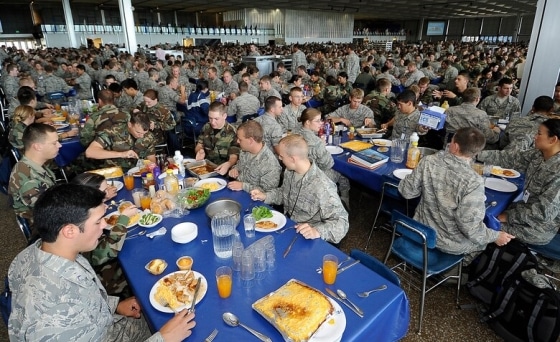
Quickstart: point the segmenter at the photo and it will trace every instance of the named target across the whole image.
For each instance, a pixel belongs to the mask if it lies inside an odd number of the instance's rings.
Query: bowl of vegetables
[[[163,219],[162,215],[156,214],[154,214],[150,212],[146,213],[143,213],[138,222],[139,226],[146,228],[150,228],[154,227],[159,224],[162,220]]]
[[[187,188],[180,191],[177,195],[177,203],[184,209],[194,209],[199,207],[205,204],[208,200],[210,196],[210,190],[208,189],[199,188],[195,187],[190,187],[192,188]]]

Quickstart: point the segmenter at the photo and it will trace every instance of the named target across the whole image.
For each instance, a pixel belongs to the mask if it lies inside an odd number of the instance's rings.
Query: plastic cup
[[[400,163],[404,161],[405,152],[406,144],[406,140],[402,139],[393,139],[392,142],[390,157],[390,161],[394,163]]]
[[[258,279],[263,279],[265,276],[265,272],[267,267],[266,264],[266,251],[264,247],[265,246],[260,245],[255,247],[254,250],[255,273],[255,278]]]
[[[340,145],[341,141],[341,136],[335,133],[335,135],[333,137],[333,145],[336,146]]]
[[[276,268],[275,263],[276,253],[274,244],[270,243],[265,246],[266,254],[266,258],[267,270],[270,271],[274,270]]]
[[[232,269],[227,266],[221,266],[216,271],[216,279],[217,283],[218,293],[221,298],[227,298],[231,295],[232,283]]]
[[[123,174],[123,179],[125,188],[130,191],[134,189],[134,176],[132,175],[125,174],[124,176]]]
[[[248,250],[244,250],[242,255],[241,272],[241,279],[244,287],[252,287],[252,281],[255,277],[255,267],[252,252]]]
[[[143,192],[140,198],[141,206],[141,207],[143,210],[150,209],[151,201],[151,197],[148,191],[143,191]]]
[[[133,201],[136,207],[140,208],[141,206],[141,199],[142,195],[145,190],[143,189],[137,189],[139,188],[132,190],[132,193]]]
[[[242,254],[244,249],[244,248],[243,244],[239,241],[235,241],[233,245],[232,253],[233,257],[233,270],[236,271],[241,271]]]
[[[252,214],[246,214],[243,219],[245,234],[247,238],[254,238],[255,236],[255,220]]]
[[[338,258],[332,254],[328,254],[323,257],[323,264],[322,269],[323,279],[325,283],[330,285],[334,284],[336,279],[338,266]]]

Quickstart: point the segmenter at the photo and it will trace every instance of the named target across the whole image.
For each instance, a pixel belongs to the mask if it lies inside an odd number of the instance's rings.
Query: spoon
[[[358,296],[364,298],[368,297],[370,294],[376,292],[385,290],[388,287],[385,285],[381,285],[381,286],[375,289],[368,291],[357,293]]]
[[[338,262],[337,269],[341,267],[342,265],[343,264],[348,261],[352,259],[350,258],[352,257],[348,256],[347,259],[344,260],[339,263]],[[316,271],[318,274],[322,274],[322,267],[318,268],[317,267]]]
[[[225,313],[224,313],[222,317],[225,323],[229,325],[229,326],[236,327],[240,325],[240,326],[244,328],[262,341],[267,342],[273,342],[270,338],[263,334],[252,329],[245,325],[241,323],[237,317],[233,313],[227,312]]]
[[[487,210],[491,207],[493,207],[497,205],[497,201],[493,201],[486,206],[486,210]]]
[[[136,238],[134,237],[142,236],[146,234],[146,230],[143,230],[141,231],[136,234],[129,236],[126,237],[126,239]]]
[[[359,313],[363,314],[363,311],[358,307],[351,301],[347,298],[347,296],[343,290],[339,289],[336,290],[336,291],[339,297],[343,300],[345,300],[355,308]]]

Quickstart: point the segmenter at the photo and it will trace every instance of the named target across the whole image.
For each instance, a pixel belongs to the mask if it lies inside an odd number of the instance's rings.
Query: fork
[[[281,234],[290,229],[294,229],[296,228],[295,226],[291,226],[291,227],[284,228],[280,230],[274,231],[278,234]]]
[[[216,329],[214,329],[211,333],[204,341],[205,342],[212,342],[218,333],[218,330]]]
[[[170,305],[164,298],[159,298],[158,301],[161,305],[170,309],[175,313],[177,313],[179,312],[172,307]]]
[[[381,286],[375,289],[368,291],[357,293],[358,296],[364,298],[366,298],[372,293],[385,290],[388,287],[385,285],[381,285]]]

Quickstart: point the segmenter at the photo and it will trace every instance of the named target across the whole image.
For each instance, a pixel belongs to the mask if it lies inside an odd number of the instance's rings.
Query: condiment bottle
[[[412,169],[414,169],[418,164],[420,157],[420,151],[418,147],[418,142],[419,138],[416,132],[415,132],[411,135],[410,140],[410,146],[408,150],[407,157],[406,167]]]
[[[440,107],[446,109],[450,108],[449,107],[448,101],[446,99],[441,105]]]
[[[166,172],[166,176],[164,180],[165,188],[168,193],[172,195],[176,195],[178,193],[179,189],[179,183],[177,177],[173,174],[173,170],[169,168]]]
[[[184,158],[179,150],[176,150],[173,158],[174,162],[177,166],[179,170],[179,172],[184,178],[185,174],[185,170],[183,162]]]
[[[143,183],[144,188],[149,189],[150,185],[155,185],[155,181],[153,173],[147,173],[145,178],[143,178],[144,184]]]
[[[349,140],[353,140],[355,137],[355,128],[352,126],[349,128],[348,135]]]

